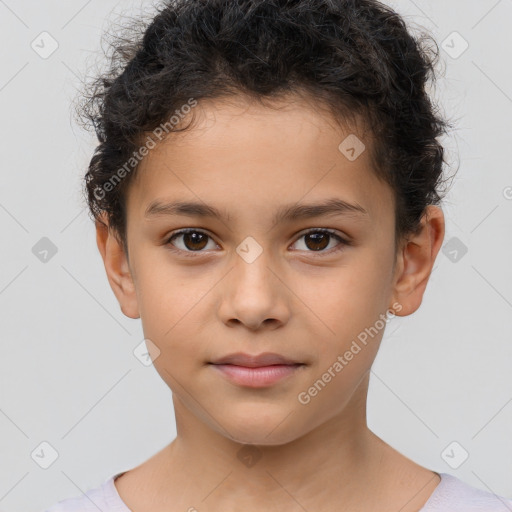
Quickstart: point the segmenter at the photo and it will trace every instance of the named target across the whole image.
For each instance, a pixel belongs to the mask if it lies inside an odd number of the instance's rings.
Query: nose
[[[273,330],[286,324],[290,317],[289,299],[292,294],[285,282],[284,276],[280,275],[278,270],[272,268],[272,264],[266,256],[264,251],[257,259],[251,262],[246,261],[237,255],[234,262],[234,267],[222,282],[221,299],[218,314],[223,322],[229,326],[242,325],[252,331],[259,330],[263,328]]]

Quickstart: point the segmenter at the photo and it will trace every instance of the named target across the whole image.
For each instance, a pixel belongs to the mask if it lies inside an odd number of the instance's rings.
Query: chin
[[[266,415],[266,417],[252,418],[244,417],[236,418],[229,418],[225,417],[222,425],[225,429],[218,431],[223,435],[233,441],[245,445],[272,446],[283,445],[292,442],[306,433],[297,421],[291,421],[293,414],[287,415],[282,413],[274,415]]]
[[[235,442],[244,445],[253,445],[261,447],[268,446],[279,446],[287,444],[295,440],[297,438],[287,433],[283,433],[277,434],[271,433],[267,436],[268,432],[263,433],[261,432],[248,433],[238,432],[230,437],[228,438]]]

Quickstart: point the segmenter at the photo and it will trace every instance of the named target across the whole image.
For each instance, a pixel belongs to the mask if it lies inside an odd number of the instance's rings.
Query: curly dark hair
[[[297,94],[330,111],[342,124],[361,118],[372,134],[370,153],[375,175],[392,187],[395,197],[395,245],[409,233],[416,232],[427,204],[439,204],[442,198],[444,150],[438,139],[452,125],[439,112],[426,90],[428,79],[435,80],[435,66],[439,57],[439,49],[433,37],[424,30],[418,38],[410,34],[403,19],[389,7],[376,0],[168,0],[159,5],[148,23],[132,18],[123,35],[114,37],[107,70],[87,85],[77,109],[79,122],[93,128],[99,141],[85,177],[85,195],[93,220],[101,221],[102,212],[127,252],[125,193],[136,172],[144,136],[166,123],[172,115],[180,121],[166,131],[166,135],[190,128],[193,122],[183,125],[180,109],[194,101],[240,95],[262,102]]]

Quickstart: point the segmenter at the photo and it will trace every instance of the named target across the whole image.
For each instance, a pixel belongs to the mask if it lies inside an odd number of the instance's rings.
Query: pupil
[[[203,233],[193,232],[191,233],[185,233],[184,236],[184,240],[185,246],[189,249],[201,249],[205,246],[204,241],[207,237]],[[202,236],[204,239],[202,245],[200,240],[198,241]],[[193,244],[198,244],[199,242],[199,247]],[[191,240],[191,243],[189,243],[189,240]]]
[[[310,234],[306,235],[306,239],[311,238],[312,238],[317,241],[314,243],[318,244],[318,240],[319,238],[323,238],[325,242],[328,238],[330,236],[324,233],[317,233],[315,234]],[[321,242],[320,247],[316,246],[311,247],[306,243],[309,249],[320,250],[324,248],[329,244],[327,243],[322,244]]]

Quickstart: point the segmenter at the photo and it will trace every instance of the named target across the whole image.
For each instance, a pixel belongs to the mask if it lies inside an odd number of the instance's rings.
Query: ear
[[[421,220],[421,224],[418,232],[408,237],[406,241],[402,243],[398,253],[395,274],[393,284],[393,301],[400,304],[402,308],[393,308],[397,316],[406,316],[415,312],[420,306],[437,255],[443,242],[445,231],[445,225],[443,212],[438,206],[428,205]]]
[[[96,239],[98,248],[103,260],[108,279],[111,287],[120,305],[122,311],[127,317],[135,319],[140,317],[134,283],[129,266],[127,257],[124,251],[122,244],[115,235],[112,229],[110,229],[106,215],[102,214],[100,220],[96,220],[95,224],[96,228]]]

